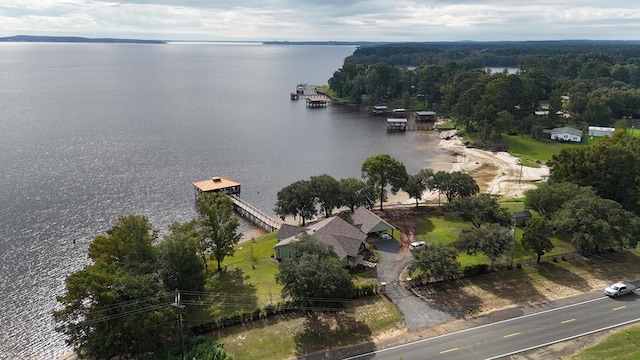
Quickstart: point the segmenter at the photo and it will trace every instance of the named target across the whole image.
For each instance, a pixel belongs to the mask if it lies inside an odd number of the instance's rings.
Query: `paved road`
[[[450,360],[461,359],[499,359],[510,355],[626,324],[640,322],[640,295],[634,294],[614,299],[602,296],[575,304],[568,305],[480,326],[399,346],[347,358],[353,360],[360,359],[393,360],[428,359]]]
[[[434,304],[425,302],[406,289],[400,276],[403,270],[409,263],[412,259],[411,253],[406,248],[402,249],[400,244],[394,240],[382,240],[375,243],[376,248],[379,250],[379,259],[377,267],[378,281],[386,283],[385,292],[390,299],[396,304],[402,313],[408,330],[414,330],[431,327],[435,325],[451,321],[463,316],[463,314],[448,311]]]

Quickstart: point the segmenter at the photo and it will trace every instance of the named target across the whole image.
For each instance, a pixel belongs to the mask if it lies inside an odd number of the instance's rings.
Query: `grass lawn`
[[[602,341],[596,345],[583,349],[566,359],[570,360],[598,360],[602,359],[619,360],[631,360],[640,359],[640,326],[635,326],[620,331],[607,337]]]
[[[278,360],[347,345],[371,342],[375,336],[404,326],[402,316],[397,307],[383,296],[376,296],[355,301],[347,305],[344,312],[332,313],[312,313],[307,316],[289,314],[254,322],[217,331],[208,335],[215,340],[224,343],[227,350],[231,352],[236,359],[245,359]]]
[[[503,143],[507,145],[508,152],[513,155],[521,159],[524,165],[534,167],[538,167],[542,164],[551,159],[552,155],[559,153],[564,148],[584,146],[591,146],[596,144],[604,138],[595,138],[583,137],[583,142],[578,144],[562,142],[558,142],[547,139],[536,140],[530,135],[503,135]]]
[[[468,222],[453,219],[446,215],[432,216],[424,218],[416,227],[415,232],[416,237],[429,243],[435,243],[452,244],[458,239],[460,232],[464,229],[469,229],[474,228],[472,224]],[[523,232],[523,228],[516,228],[515,237],[515,241],[514,262],[531,262],[536,260],[536,255],[529,251],[524,249],[521,243]],[[575,251],[575,248],[569,243],[569,239],[561,235],[552,237],[552,242],[555,246],[553,250],[544,255],[548,257]],[[482,264],[490,264],[490,261],[486,255],[479,253],[475,255],[469,255],[464,252],[460,252],[458,258],[462,268],[473,265]],[[497,263],[506,262],[505,258]],[[520,208],[513,204],[514,209]]]

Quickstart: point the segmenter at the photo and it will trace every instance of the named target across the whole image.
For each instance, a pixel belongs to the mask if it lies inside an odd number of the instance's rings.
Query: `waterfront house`
[[[291,244],[299,240],[299,236],[303,233],[313,236],[319,241],[332,247],[335,252],[345,267],[351,267],[356,265],[364,258],[362,254],[365,249],[367,235],[356,227],[336,215],[322,220],[304,227],[295,227],[290,225],[282,226],[277,235],[279,242],[274,246],[276,260],[292,259],[296,259],[295,249]]]
[[[395,227],[364,207],[359,207],[350,215],[348,222],[368,236],[367,239],[368,242],[375,241],[381,238],[385,234],[390,233],[392,237]]]

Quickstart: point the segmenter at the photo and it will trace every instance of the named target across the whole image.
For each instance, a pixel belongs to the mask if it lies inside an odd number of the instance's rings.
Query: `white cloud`
[[[94,37],[116,37],[176,40],[339,40],[402,41],[497,40],[594,39],[640,39],[640,3],[619,0],[605,1],[530,0],[525,3],[519,0],[304,0],[133,0],[113,1],[91,0],[1,0],[0,5],[0,36],[20,34],[43,35],[72,35]]]

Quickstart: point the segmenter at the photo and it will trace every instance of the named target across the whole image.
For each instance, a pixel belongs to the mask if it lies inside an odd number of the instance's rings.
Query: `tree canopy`
[[[501,226],[497,224],[488,224],[485,226],[463,231],[460,236],[456,244],[457,248],[472,255],[478,252],[484,253],[491,260],[491,268],[493,269],[497,260],[503,255],[511,253],[514,248],[514,236],[512,229]]]
[[[439,171],[434,174],[431,180],[431,187],[445,194],[448,202],[452,202],[454,198],[461,197],[469,197],[479,193],[479,186],[473,177],[469,174],[458,171],[450,172]]]
[[[62,309],[54,311],[54,318],[58,324],[57,330],[67,336],[66,342],[85,356],[102,359],[119,358],[129,358],[139,354],[155,350],[163,343],[170,340],[174,332],[165,326],[166,322],[176,318],[169,305],[169,298],[156,278],[157,263],[153,243],[156,233],[144,216],[131,215],[120,217],[115,225],[104,235],[98,235],[89,246],[89,256],[93,263],[67,277],[65,281],[66,293],[56,299],[62,305]]]
[[[206,249],[211,252],[212,256],[217,262],[217,269],[221,270],[221,261],[227,256],[232,256],[235,250],[235,246],[239,241],[242,235],[237,230],[239,223],[238,219],[233,216],[233,202],[226,194],[219,192],[208,192],[200,195],[197,202],[198,218],[197,222],[202,242],[206,245]]]
[[[446,278],[457,274],[460,269],[460,263],[457,261],[458,251],[453,247],[442,244],[436,243],[421,247],[411,252],[415,260],[410,264],[409,269],[412,274],[419,270],[423,276],[438,278],[442,277]]]
[[[501,207],[497,200],[496,196],[484,193],[475,196],[455,198],[452,202],[445,204],[444,208],[448,212],[453,213],[465,221],[470,221],[476,228],[480,228],[484,223],[495,223],[504,226],[510,226],[512,221],[511,216],[506,209]]]
[[[279,271],[276,275],[276,282],[283,285],[282,293],[283,297],[287,297],[298,301],[315,301],[319,299],[343,299],[352,297],[354,287],[349,273],[330,246],[322,243],[310,235],[301,234],[298,240],[292,243],[296,256],[292,259],[285,259],[278,265]]]
[[[387,154],[379,154],[372,157],[366,158],[361,167],[362,175],[367,181],[371,185],[378,189],[378,194],[380,202],[380,210],[383,210],[383,204],[386,200],[386,186],[390,185],[393,194],[397,193],[406,183],[408,176],[406,169],[403,163],[393,158]]]
[[[527,222],[521,241],[524,249],[534,252],[537,256],[537,263],[540,263],[541,256],[547,252],[552,250],[554,246],[551,240],[552,228],[543,217],[534,217]]]

